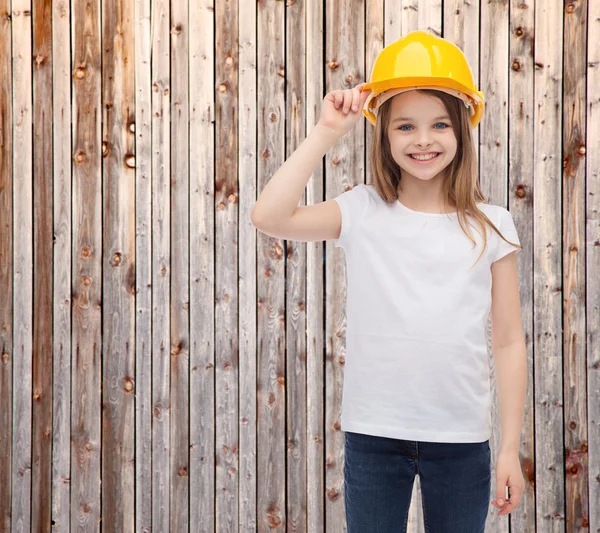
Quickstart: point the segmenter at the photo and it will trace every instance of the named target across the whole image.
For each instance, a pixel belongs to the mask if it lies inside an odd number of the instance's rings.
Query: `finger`
[[[352,103],[351,101],[352,106],[352,110],[353,112],[357,112],[358,111],[360,96],[360,92],[358,89],[354,89],[353,91],[352,89]]]
[[[509,514],[516,509],[517,505],[517,503],[509,502],[498,512],[498,515],[502,516],[508,514]]]
[[[343,91],[338,90],[336,91],[335,92],[335,107],[336,109],[340,109],[343,103]]]
[[[344,93],[344,98],[343,113],[346,114],[348,113],[352,104],[352,90],[345,90]]]

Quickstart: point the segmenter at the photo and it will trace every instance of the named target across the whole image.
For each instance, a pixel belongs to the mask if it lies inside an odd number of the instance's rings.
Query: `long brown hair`
[[[506,242],[515,246],[520,246],[505,239],[498,229],[476,205],[481,202],[488,203],[479,185],[477,157],[473,141],[472,130],[467,109],[460,99],[444,92],[430,89],[417,89],[418,92],[434,96],[440,99],[448,112],[457,141],[457,154],[445,170],[447,176],[442,185],[442,193],[445,204],[455,207],[460,226],[469,239],[476,245],[467,216],[472,216],[478,224],[484,239],[483,249],[476,262],[480,259],[487,246],[486,223]],[[373,184],[382,199],[389,204],[398,200],[398,189],[400,182],[400,168],[392,156],[387,132],[393,98],[390,98],[379,107],[371,145],[370,158]]]

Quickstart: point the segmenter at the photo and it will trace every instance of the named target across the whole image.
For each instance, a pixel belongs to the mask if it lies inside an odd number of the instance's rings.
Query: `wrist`
[[[313,129],[318,131],[320,135],[325,136],[328,142],[332,145],[336,143],[340,139],[345,135],[341,132],[340,132],[332,127],[322,123],[318,122]]]

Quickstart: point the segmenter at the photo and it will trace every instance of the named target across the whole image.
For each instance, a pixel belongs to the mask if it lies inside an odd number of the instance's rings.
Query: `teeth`
[[[439,154],[436,154],[438,153],[427,156],[423,156],[411,155],[412,158],[419,160],[428,160],[433,158],[437,156]]]

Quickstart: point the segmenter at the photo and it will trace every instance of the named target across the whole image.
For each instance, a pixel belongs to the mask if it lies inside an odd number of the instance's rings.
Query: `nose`
[[[417,138],[416,145],[422,148],[424,148],[429,147],[432,143],[431,138],[429,134],[429,132],[427,128],[419,130],[421,132],[417,134]]]

